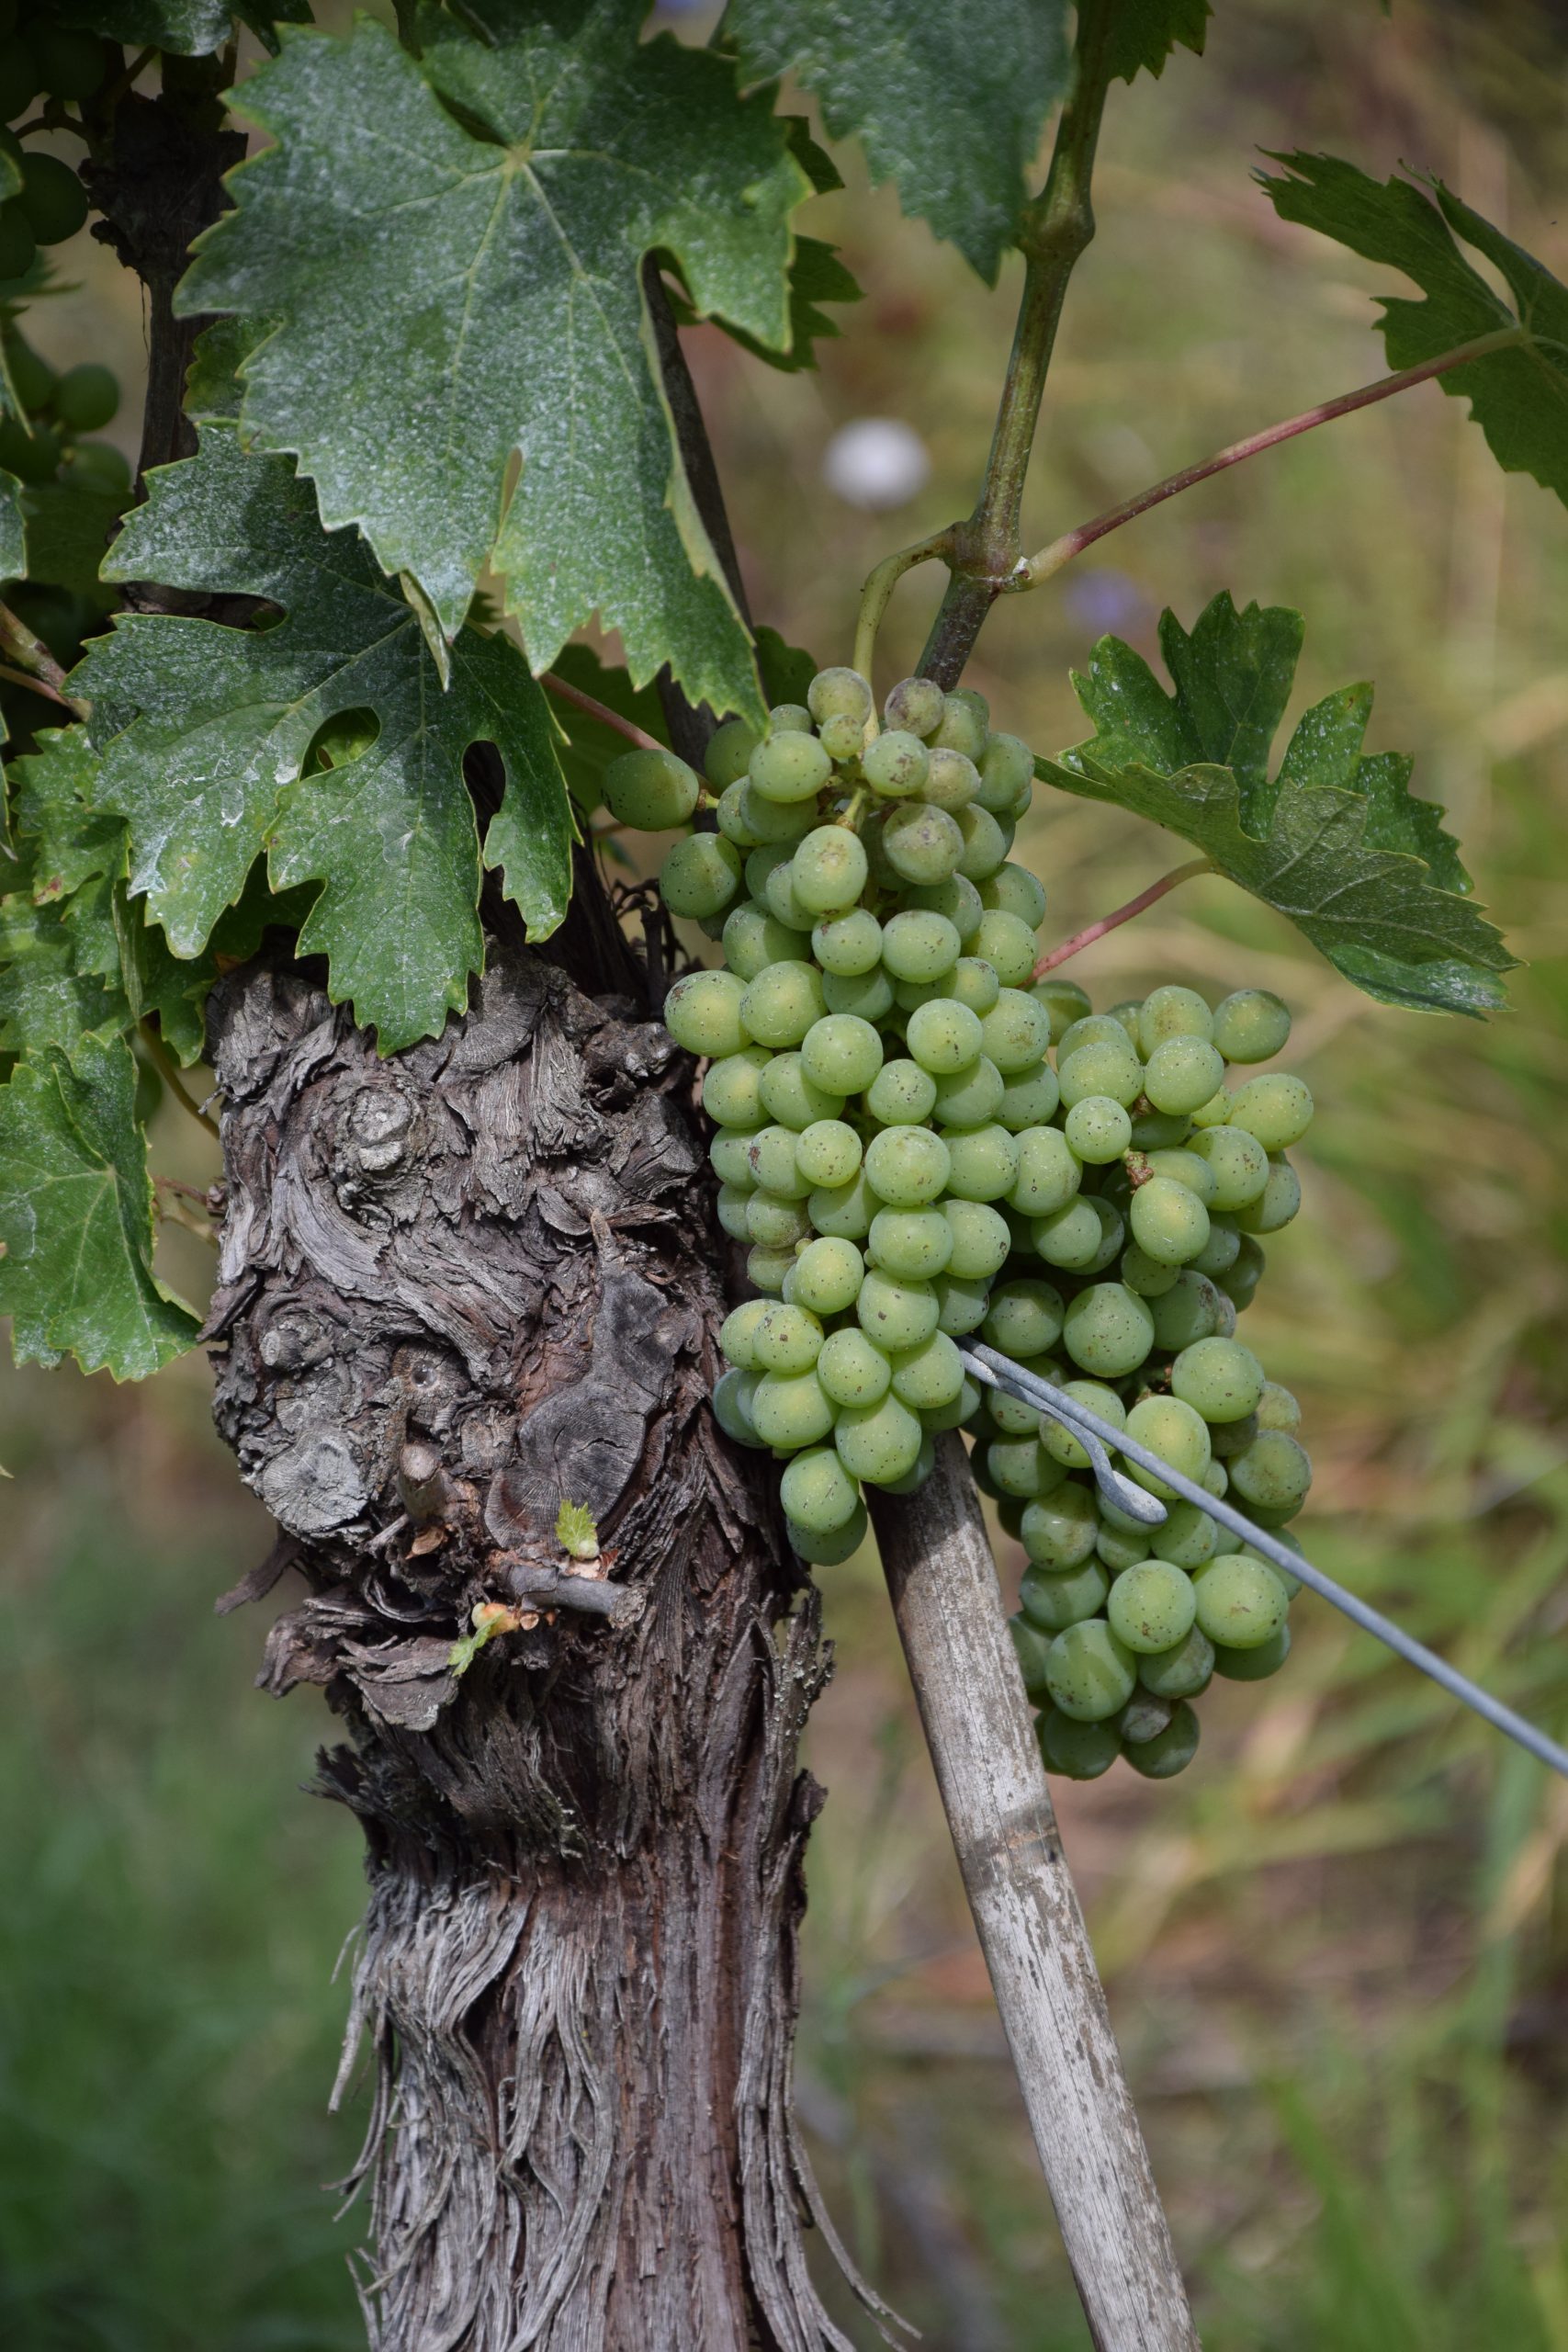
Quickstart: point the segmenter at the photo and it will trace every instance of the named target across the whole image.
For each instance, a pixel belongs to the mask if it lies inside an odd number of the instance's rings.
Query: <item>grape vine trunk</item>
[[[220,983],[209,1022],[222,1094],[226,1192],[220,1284],[209,1322],[219,1425],[282,1532],[251,1593],[288,1565],[308,1588],[271,1635],[263,1682],[322,1686],[346,1736],[321,1758],[320,1786],[362,1821],[371,1898],[357,1953],[344,2081],[367,2037],[374,2080],[360,2174],[372,2192],[373,2227],[362,2289],[374,2342],[397,2352],[646,2345],[674,2352],[838,2345],[806,2271],[801,2237],[812,2194],[788,2109],[803,1844],[820,1795],[795,1762],[799,1728],[827,1670],[814,1597],[798,1589],[767,1473],[721,1442],[706,1411],[722,1256],[689,1098],[691,1067],[629,995],[583,989],[558,965],[503,948],[464,1019],[389,1061],[296,963],[255,963]],[[526,1594],[563,1494],[592,1510],[630,1633],[579,1610],[524,1611],[524,1629],[478,1654],[454,1691],[451,1641],[420,1630],[424,1595],[458,1578]],[[592,943],[579,915],[560,944],[592,984]]]

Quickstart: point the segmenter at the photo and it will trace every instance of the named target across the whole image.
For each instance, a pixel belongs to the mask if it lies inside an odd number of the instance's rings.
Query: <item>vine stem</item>
[[[11,665],[0,663],[0,680],[27,689],[68,709],[73,708],[69,699],[42,679]]]
[[[89,706],[84,701],[64,692],[68,674],[33,631],[6,605],[0,602],[0,645],[28,675],[26,682],[30,687],[40,683],[51,697],[82,717],[87,716]]]
[[[895,588],[908,571],[924,562],[950,553],[953,526],[884,559],[867,577],[862,591],[853,645],[853,667],[871,684],[877,633]],[[873,714],[867,722],[866,739],[869,742],[880,729],[874,701]]]
[[[193,1119],[216,1139],[220,1137],[220,1126],[196,1102],[185,1084],[181,1073],[156,1030],[144,1020],[140,1025],[140,1033],[144,1045],[161,1077],[174,1097]]]
[[[667,749],[656,738],[631,721],[553,673],[546,672],[540,675],[539,684],[550,694],[618,733],[637,749],[660,751]]]
[[[1138,915],[1185,881],[1214,870],[1210,858],[1201,855],[1177,867],[1121,907],[1080,930],[1041,958],[1034,967],[1032,978],[1036,980],[1111,931]]]
[[[1178,471],[1061,537],[1020,566],[1010,585],[1020,591],[1040,584],[1093,543],[1177,494],[1250,458],[1331,421],[1350,414],[1452,369],[1532,340],[1527,328],[1501,329],[1450,349],[1412,368],[1391,374],[1255,433],[1202,461]]]

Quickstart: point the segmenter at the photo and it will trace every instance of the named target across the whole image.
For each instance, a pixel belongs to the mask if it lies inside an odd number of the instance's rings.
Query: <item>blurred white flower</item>
[[[865,417],[843,425],[828,443],[822,463],[823,479],[831,492],[848,503],[869,512],[887,511],[905,504],[923,488],[931,473],[931,459],[923,440],[907,423],[888,417]]]

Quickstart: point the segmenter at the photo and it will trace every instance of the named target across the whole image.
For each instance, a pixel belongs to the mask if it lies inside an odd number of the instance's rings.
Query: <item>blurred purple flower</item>
[[[1096,638],[1107,632],[1132,632],[1146,620],[1150,607],[1142,588],[1124,572],[1111,568],[1074,568],[1067,577],[1065,600],[1068,615],[1076,624]]]

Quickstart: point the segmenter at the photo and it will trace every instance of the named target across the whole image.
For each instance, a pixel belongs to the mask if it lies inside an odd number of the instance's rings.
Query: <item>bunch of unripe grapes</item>
[[[19,7],[15,0],[0,0],[0,122],[13,124],[37,104],[65,126],[72,122],[63,107],[90,100],[124,64],[119,45],[59,23],[51,6]],[[63,159],[51,153],[24,149],[12,129],[0,130],[0,146],[21,174],[21,190],[0,206],[0,281],[20,278],[31,267],[37,248],[64,242],[85,225],[88,200],[78,175]]]
[[[958,1343],[975,1334],[1069,1393],[1179,1471],[1275,1529],[1299,1510],[1311,1479],[1294,1402],[1234,1335],[1264,1267],[1261,1239],[1294,1216],[1301,1193],[1287,1156],[1313,1114],[1308,1089],[1284,1072],[1227,1078],[1281,1051],[1291,1016],[1273,994],[1243,989],[1213,1009],[1192,989],[1170,985],[1096,1015],[1076,983],[1035,973],[1045,890],[1008,852],[1032,790],[1033,757],[1019,738],[991,731],[983,696],[908,678],[888,695],[879,725],[865,679],[841,667],[817,673],[805,704],[775,707],[762,736],[732,720],[712,738],[703,780],[668,752],[634,751],[605,771],[604,801],[624,824],[682,831],[660,872],[665,904],[723,944],[724,965],[679,978],[664,1006],[671,1036],[709,1065],[703,1086],[723,1227],[746,1247],[750,1296],[726,1318],[714,1412],[731,1439],[778,1455],[790,1541],[810,1563],[843,1561],[865,1536],[864,1485],[906,1493],[930,1475],[936,1434],[961,1426],[972,1436],[974,1472],[1029,1559],[1013,1636],[1051,1770],[1092,1778],[1122,1755],[1150,1778],[1179,1771],[1197,1747],[1193,1699],[1215,1674],[1255,1679],[1284,1660],[1290,1580],[1132,1463],[1128,1473],[1170,1506],[1153,1534],[1098,1494],[1082,1445],[1063,1427],[966,1375]]]
[[[97,362],[82,362],[58,374],[12,324],[0,332],[6,379],[22,413],[0,417],[0,467],[29,486],[64,479],[69,484],[130,497],[130,469],[121,452],[108,443],[80,437],[96,433],[112,421],[120,405],[119,385],[112,370]]]

